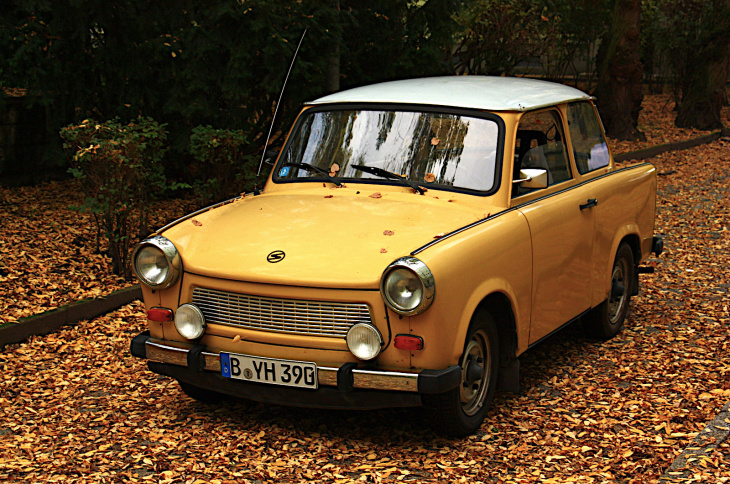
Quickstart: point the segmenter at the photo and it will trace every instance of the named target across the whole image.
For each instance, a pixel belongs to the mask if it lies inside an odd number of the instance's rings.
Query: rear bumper
[[[283,387],[230,379],[222,377],[219,353],[198,345],[158,340],[152,337],[146,332],[135,337],[131,343],[131,355],[148,360],[150,370],[203,388],[234,396],[252,400],[287,405],[326,408],[383,408],[401,406],[420,406],[420,395],[442,393],[457,387],[461,380],[461,367],[453,366],[443,370],[423,370],[416,372],[392,371],[360,367],[353,362],[337,367],[317,366],[319,390],[311,390]]]
[[[652,247],[651,251],[656,255],[658,256],[663,252],[664,246],[664,242],[662,237],[658,236],[653,236],[652,241]]]

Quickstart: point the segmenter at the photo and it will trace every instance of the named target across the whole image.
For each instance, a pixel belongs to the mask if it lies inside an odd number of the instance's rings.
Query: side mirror
[[[279,154],[279,151],[276,149],[272,149],[270,148],[265,151],[264,158],[264,163],[273,167]]]
[[[519,183],[521,188],[537,189],[546,188],[548,185],[548,175],[547,170],[530,168],[524,168],[526,169],[521,169],[519,174],[520,178],[513,181],[514,185]]]

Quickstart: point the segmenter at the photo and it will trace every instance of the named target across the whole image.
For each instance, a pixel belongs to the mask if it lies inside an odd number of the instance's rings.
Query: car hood
[[[212,277],[255,282],[316,287],[365,288],[377,289],[383,271],[392,261],[450,232],[487,217],[490,211],[485,198],[478,197],[479,205],[461,203],[457,195],[441,192],[438,196],[386,191],[323,188],[318,190],[289,191],[247,196],[186,218],[161,233],[173,242],[180,253],[185,271]]]

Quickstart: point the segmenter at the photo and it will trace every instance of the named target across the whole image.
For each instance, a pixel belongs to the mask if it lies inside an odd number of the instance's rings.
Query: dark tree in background
[[[280,107],[274,140],[277,144],[302,103],[332,91],[385,80],[452,74],[528,75],[574,84],[590,92],[598,75],[597,94],[608,133],[623,140],[641,136],[636,124],[641,100],[641,52],[652,55],[651,70],[673,81],[679,94],[677,124],[707,129],[717,127],[727,81],[730,0],[368,0],[304,0],[288,2],[277,0],[168,0],[161,2],[107,0],[5,0],[0,11],[0,87],[26,92],[23,101],[46,113],[46,139],[58,139],[59,128],[87,118],[128,121],[142,115],[167,125],[171,149],[165,161],[169,171],[185,173],[191,129],[201,125],[243,131],[249,153],[260,153],[285,75],[302,32],[309,29]],[[649,28],[641,32],[640,11],[649,12]]]
[[[640,57],[641,0],[615,0],[610,31],[605,38],[599,54],[599,74],[598,85],[595,91],[605,129],[609,136],[624,140],[644,139],[645,137],[638,129],[638,118],[641,107],[643,70]]]
[[[200,3],[190,0],[142,1],[134,2],[82,0],[12,0],[0,10],[0,86],[27,88],[29,102],[47,105],[52,115],[48,129],[57,135],[59,127],[89,117],[100,119],[130,119],[142,114],[168,124],[174,154],[185,150],[192,127],[205,124],[250,132],[251,150],[259,150],[284,78],[303,30],[309,30],[290,80],[280,118],[282,123],[289,122],[302,102],[324,94],[341,83],[344,88],[373,81],[448,72],[448,56],[454,0],[429,0],[417,3],[374,0],[365,6],[353,0],[303,0],[295,3],[270,0],[214,0]]]
[[[726,88],[730,66],[730,0],[665,0],[660,6],[656,41],[676,73],[676,87],[679,99],[676,126],[710,130],[722,127],[721,118],[721,107],[727,100]]]

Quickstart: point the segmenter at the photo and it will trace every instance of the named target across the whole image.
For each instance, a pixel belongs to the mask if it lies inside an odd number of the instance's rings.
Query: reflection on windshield
[[[401,175],[416,183],[428,186],[488,191],[494,187],[497,155],[498,126],[493,120],[441,113],[357,110],[349,111],[312,112],[303,114],[303,119],[299,122],[277,171],[277,179],[322,178],[315,171],[282,165],[289,163],[305,163],[327,170],[332,175],[344,180],[367,179],[379,179],[376,175],[355,169],[354,165],[373,166]]]

